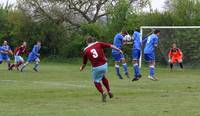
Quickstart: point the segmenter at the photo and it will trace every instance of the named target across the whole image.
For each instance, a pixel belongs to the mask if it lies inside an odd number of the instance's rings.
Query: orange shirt
[[[182,51],[178,48],[174,48],[170,49],[170,50],[168,54],[168,57],[173,58],[182,58],[183,56]]]

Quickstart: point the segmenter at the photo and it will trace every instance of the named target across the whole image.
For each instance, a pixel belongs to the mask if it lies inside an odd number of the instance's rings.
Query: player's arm
[[[116,45],[108,44],[110,43],[98,42],[101,44],[102,48],[108,47],[112,49],[114,49],[118,51],[123,54],[123,51],[115,46]]]
[[[178,48],[178,51],[181,56],[181,58],[183,58],[183,54],[181,50]]]
[[[123,54],[123,51],[115,46],[116,45],[114,45],[109,46],[113,49],[117,50],[118,51],[122,54]]]
[[[84,52],[83,58],[83,62],[81,66],[80,67],[80,71],[84,71],[83,70],[85,67],[87,63],[88,59],[85,53]]]

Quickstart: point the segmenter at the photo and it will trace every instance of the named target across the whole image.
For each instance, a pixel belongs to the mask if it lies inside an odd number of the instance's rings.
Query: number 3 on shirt
[[[98,54],[96,50],[94,49],[91,50],[91,51],[93,58],[97,58],[98,56]]]

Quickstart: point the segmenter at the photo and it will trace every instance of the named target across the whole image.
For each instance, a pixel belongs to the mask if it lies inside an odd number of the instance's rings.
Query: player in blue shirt
[[[138,29],[136,29],[133,34],[133,42],[132,55],[133,69],[135,74],[133,80],[131,81],[137,81],[140,77],[141,79],[141,76],[139,66],[139,61],[141,53],[141,46],[142,44],[140,38],[141,37],[140,30]]]
[[[159,79],[154,77],[155,71],[155,47],[159,46],[158,45],[158,41],[159,41],[158,37],[160,34],[160,30],[155,30],[154,33],[149,36],[148,36],[144,50],[144,56],[145,60],[149,63],[150,72],[150,76],[149,74],[148,79],[154,80],[158,80]]]
[[[35,65],[33,69],[34,71],[38,72],[39,63],[40,61],[39,56],[40,56],[39,52],[41,48],[41,42],[39,41],[38,40],[36,45],[34,45],[34,46],[31,53],[30,52],[26,63],[22,66],[21,71],[22,72],[23,72],[25,68],[29,63],[34,62],[35,62]]]
[[[128,68],[127,69],[127,64],[126,62],[123,54],[116,50],[112,50],[112,55],[115,61],[115,65],[116,73],[119,78],[119,79],[123,79],[123,78],[120,73],[120,63],[122,63],[124,71],[126,76],[129,77]],[[114,38],[113,45],[115,45],[117,48],[122,49],[123,43],[123,38],[126,37],[124,36],[128,34],[127,31],[121,31],[120,33],[116,34]]]
[[[9,45],[8,47],[8,42],[6,41],[4,41],[2,46],[0,48],[0,65],[3,61],[4,59],[7,63],[8,65],[8,69],[10,66],[10,59],[9,54],[13,54],[11,49]]]

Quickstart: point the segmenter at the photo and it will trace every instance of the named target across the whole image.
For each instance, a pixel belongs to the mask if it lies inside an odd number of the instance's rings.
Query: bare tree
[[[107,16],[108,12],[106,12],[106,6],[111,4],[114,5],[119,0],[19,0],[18,3],[18,7],[37,21],[44,21],[46,20],[51,21],[57,24],[63,24],[67,26],[80,27],[81,22],[82,23],[94,23],[98,21],[100,19],[105,16]],[[130,0],[130,5],[142,7],[146,6],[148,0]]]

